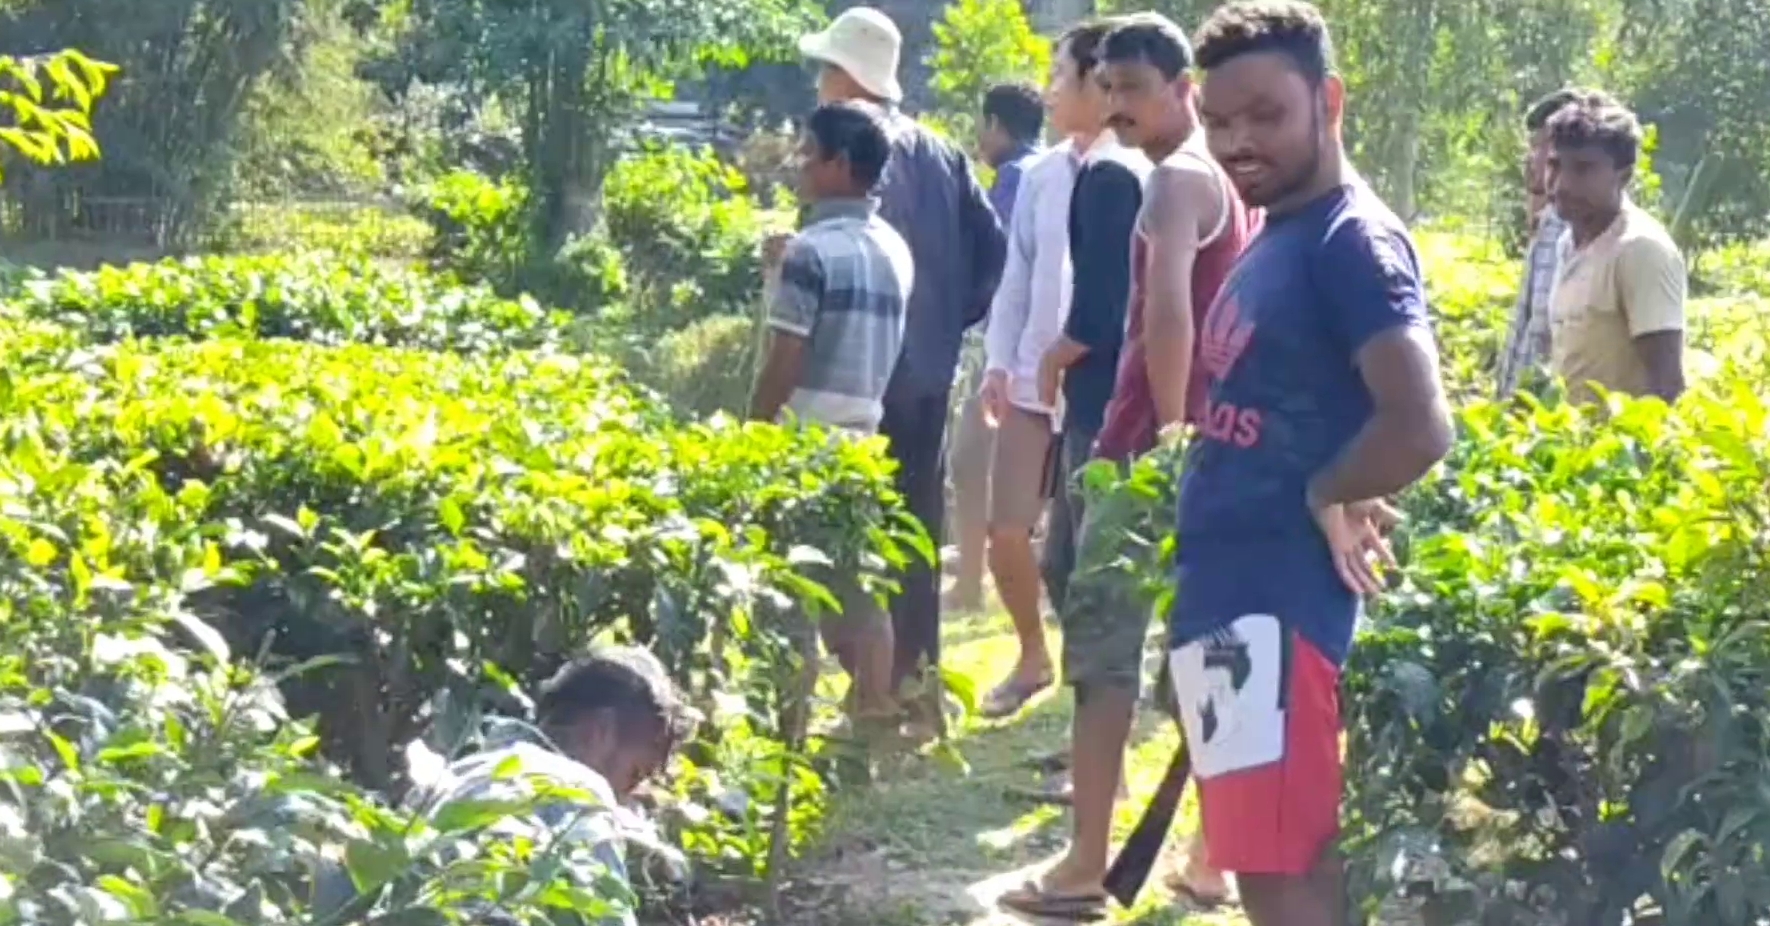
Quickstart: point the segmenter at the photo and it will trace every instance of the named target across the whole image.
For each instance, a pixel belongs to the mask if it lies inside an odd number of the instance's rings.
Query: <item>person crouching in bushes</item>
[[[485,750],[458,759],[414,795],[414,807],[439,819],[456,802],[534,798],[533,820],[550,834],[585,848],[620,885],[628,885],[627,851],[630,847],[681,865],[680,854],[660,843],[649,823],[629,806],[641,785],[664,770],[677,745],[692,733],[696,718],[655,655],[632,647],[601,648],[567,665],[543,687],[537,705],[537,726],[506,725],[521,732],[499,734]],[[600,924],[634,924],[630,897]]]
[[[821,106],[807,119],[799,151],[800,195],[809,205],[802,231],[767,253],[767,324],[771,335],[751,403],[751,418],[771,422],[789,419],[818,424],[839,433],[870,435],[879,431],[885,392],[903,341],[906,306],[913,278],[913,261],[905,240],[879,216],[872,194],[884,172],[890,151],[882,110],[865,102],[837,102]],[[825,645],[835,654],[852,681],[851,713],[857,732],[882,732],[880,724],[897,727],[898,709],[891,682],[894,651],[893,629],[886,610],[851,578],[821,573],[808,576],[825,584],[842,604],[842,612],[819,620]]]

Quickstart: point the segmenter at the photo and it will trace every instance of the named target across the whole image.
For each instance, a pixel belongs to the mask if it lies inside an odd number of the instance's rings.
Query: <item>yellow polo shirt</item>
[[[1627,200],[1622,211],[1611,227],[1583,247],[1573,247],[1571,229],[1562,238],[1558,271],[1550,302],[1552,368],[1567,381],[1572,400],[1589,401],[1595,397],[1588,383],[1596,383],[1609,390],[1632,395],[1648,394],[1647,371],[1634,345],[1634,339],[1655,332],[1684,330],[1687,277],[1685,261],[1663,224]]]

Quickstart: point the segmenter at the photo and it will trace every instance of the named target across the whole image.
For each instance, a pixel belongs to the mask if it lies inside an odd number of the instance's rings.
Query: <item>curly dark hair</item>
[[[1619,169],[1631,168],[1637,163],[1643,141],[1643,130],[1634,113],[1609,94],[1598,91],[1586,91],[1577,95],[1549,118],[1547,125],[1551,143],[1555,148],[1598,149],[1607,155]]]
[[[544,730],[569,726],[596,712],[608,712],[620,737],[635,742],[662,736],[666,748],[671,750],[693,732],[695,712],[682,701],[677,689],[657,657],[645,650],[632,647],[605,647],[568,664],[543,686],[536,715]]]
[[[1241,0],[1217,8],[1199,29],[1193,43],[1198,65],[1207,72],[1243,55],[1274,51],[1285,56],[1312,85],[1319,85],[1333,69],[1333,51],[1331,37],[1325,20],[1317,7],[1302,0]]]

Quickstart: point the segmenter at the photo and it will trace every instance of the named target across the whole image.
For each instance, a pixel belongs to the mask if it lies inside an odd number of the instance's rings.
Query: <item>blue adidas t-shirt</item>
[[[1338,188],[1293,213],[1270,218],[1244,253],[1210,309],[1199,337],[1200,360],[1211,381],[1206,414],[1184,466],[1179,505],[1178,590],[1169,628],[1174,646],[1193,641],[1247,614],[1272,614],[1338,664],[1344,661],[1362,605],[1343,583],[1305,501],[1309,480],[1339,454],[1370,417],[1372,405],[1354,356],[1369,339],[1398,325],[1429,325],[1418,257],[1405,225],[1367,186],[1358,182]]]

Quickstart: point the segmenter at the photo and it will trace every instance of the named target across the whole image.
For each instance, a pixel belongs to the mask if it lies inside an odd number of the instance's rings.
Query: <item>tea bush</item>
[[[711,153],[667,146],[626,158],[613,169],[605,184],[603,222],[608,240],[620,253],[630,291],[623,305],[627,316],[611,320],[648,334],[675,330],[701,318],[717,315],[747,314],[762,290],[759,243],[771,221],[749,190],[743,174]]]
[[[419,193],[413,209],[432,229],[432,237],[425,256],[432,270],[469,284],[487,284],[507,294],[517,291],[528,260],[526,217],[526,191],[514,183],[495,181],[471,171],[448,172],[430,183]]]
[[[10,311],[64,324],[98,341],[165,336],[287,338],[323,343],[360,343],[472,352],[511,347],[534,348],[556,344],[569,318],[543,309],[531,299],[504,300],[485,288],[451,285],[417,271],[392,268],[368,260],[316,254],[192,258],[101,269],[89,272],[63,271],[53,277],[22,284],[23,293],[9,303]]]
[[[1770,442],[1764,397],[1744,380],[1724,370],[1672,410],[1657,401],[1617,401],[1611,409],[1577,409],[1554,402],[1471,406],[1460,415],[1464,437],[1446,466],[1409,496],[1406,575],[1361,639],[1348,672],[1353,835],[1362,876],[1377,882],[1409,869],[1433,872],[1428,889],[1436,910],[1489,922],[1619,922],[1645,897],[1674,922],[1746,924],[1770,904],[1763,854],[1770,840],[1764,733],[1755,718],[1764,712],[1770,659],[1769,550],[1764,546]]]
[[[792,567],[815,550],[860,575],[877,575],[894,548],[887,473],[875,446],[832,442],[820,434],[723,421],[681,428],[616,382],[613,371],[574,357],[516,354],[482,361],[442,354],[219,340],[193,345],[126,345],[80,356],[78,367],[33,377],[4,413],[34,411],[36,438],[85,459],[135,460],[172,492],[184,492],[243,582],[199,600],[242,651],[256,651],[269,636],[298,660],[367,648],[374,660],[325,671],[365,696],[317,704],[328,740],[368,783],[387,785],[391,751],[421,730],[429,701],[443,689],[474,687],[488,665],[533,681],[585,640],[605,631],[657,647],[666,664],[685,673],[713,667],[699,647],[717,624],[738,622],[761,601],[809,594]],[[768,671],[780,628],[751,627],[732,642],[760,646],[745,662]]]
[[[430,225],[394,206],[374,201],[298,201],[236,203],[216,221],[217,227],[210,232],[207,248],[220,253],[258,253],[323,251],[360,257],[393,260],[415,260],[431,247],[434,234]]]
[[[189,608],[191,598],[241,579],[220,552],[225,525],[204,521],[205,493],[197,483],[169,485],[154,475],[148,457],[82,459],[54,428],[38,429],[34,417],[78,416],[78,410],[36,404],[58,390],[54,379],[20,374],[21,365],[77,363],[75,338],[43,326],[6,326],[8,372],[0,467],[0,921],[24,924],[366,922],[455,922],[496,913],[527,922],[564,911],[595,920],[632,900],[583,849],[532,823],[525,800],[497,808],[460,803],[440,809],[434,823],[346,783],[311,755],[319,741],[285,709],[271,678],[233,660],[222,635]]]
[[[320,862],[343,856],[360,921],[413,908],[476,915],[478,899],[495,898],[525,921],[557,907],[586,912],[624,900],[544,834],[503,842],[480,831],[515,822],[483,812],[460,832],[433,832],[381,798],[412,784],[399,752],[422,736],[444,753],[472,742],[475,717],[521,709],[518,694],[596,638],[637,642],[654,650],[712,719],[670,779],[673,836],[714,869],[754,877],[776,838],[805,839],[822,782],[793,748],[804,634],[787,607],[832,608],[835,600],[800,569],[828,562],[877,590],[902,556],[932,554],[901,514],[879,446],[728,419],[685,425],[605,362],[559,349],[583,339],[556,314],[412,273],[306,256],[170,262],[28,281],[0,315],[0,468],[30,500],[0,512],[0,532],[17,547],[0,572],[45,597],[7,600],[29,623],[0,621],[0,747],[0,849],[31,884],[0,883],[0,919],[63,923],[111,916],[189,921],[199,909],[241,922],[298,920],[316,909]],[[270,675],[229,654],[262,655]],[[317,717],[312,734],[288,717]]]
[[[759,364],[762,344],[758,321],[753,316],[721,315],[699,320],[678,331],[670,332],[650,343],[631,343],[622,360],[635,380],[660,392],[676,410],[687,415],[700,417],[722,412],[741,415],[747,412],[749,396]]]

